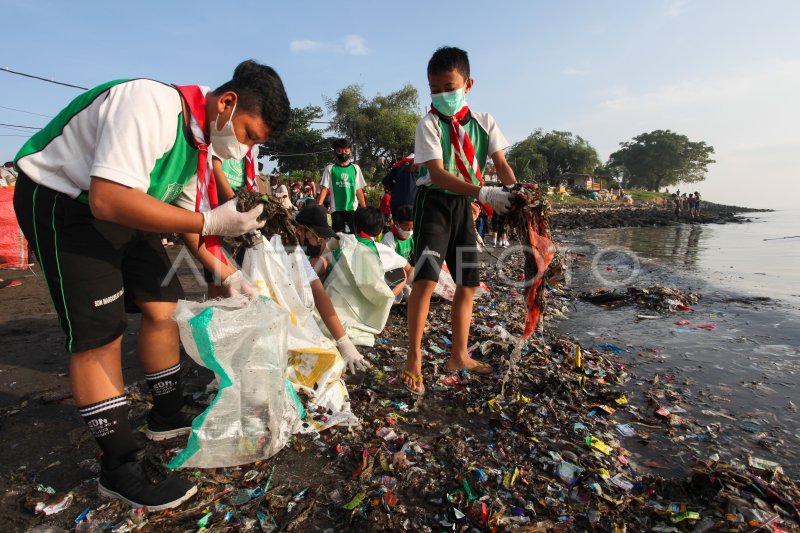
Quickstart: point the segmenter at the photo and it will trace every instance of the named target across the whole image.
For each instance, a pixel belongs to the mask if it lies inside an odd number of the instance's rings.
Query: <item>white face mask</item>
[[[397,228],[398,232],[398,233],[403,239],[407,239],[411,237],[413,234],[413,230],[407,230],[409,231],[404,230],[398,226]]]
[[[244,158],[250,149],[247,145],[240,143],[237,138],[233,127],[232,120],[236,107],[235,103],[229,119],[220,130],[217,125],[219,114],[215,120],[213,127],[210,127],[211,144],[215,154],[224,160],[230,159],[237,160]]]

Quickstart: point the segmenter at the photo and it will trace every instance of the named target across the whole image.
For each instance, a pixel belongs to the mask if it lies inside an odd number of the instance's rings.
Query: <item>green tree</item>
[[[548,132],[538,129],[525,139],[512,146],[507,158],[518,177],[524,181],[536,180],[556,184],[562,175],[569,172],[588,174],[592,172],[600,163],[599,157],[596,151],[585,139],[570,132],[562,131],[555,131]]]
[[[285,138],[280,143],[270,142],[262,146],[261,153],[277,163],[277,170],[282,173],[299,172],[319,172],[331,159],[332,150],[330,140],[324,135],[323,130],[313,128],[313,123],[319,121],[323,116],[323,111],[321,107],[309,105],[303,108],[292,108],[288,128]]]
[[[710,158],[715,149],[704,142],[691,142],[687,136],[667,130],[656,130],[649,133],[644,133],[634,137],[632,141],[620,143],[621,149],[612,153],[606,166],[611,169],[621,169],[625,186],[657,191],[662,187],[672,186],[681,183],[692,183],[704,180],[708,165],[716,161]]]
[[[418,92],[413,86],[407,85],[398,91],[385,95],[378,95],[370,99],[364,96],[362,88],[356,84],[343,88],[334,99],[326,99],[326,105],[332,117],[331,126],[332,131],[351,140],[354,145],[354,158],[367,174],[382,177],[382,171],[386,166],[413,151],[415,127],[420,118],[418,112]]]

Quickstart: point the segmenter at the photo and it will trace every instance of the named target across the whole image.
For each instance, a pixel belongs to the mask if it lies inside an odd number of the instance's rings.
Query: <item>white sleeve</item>
[[[365,189],[366,185],[364,176],[359,165],[354,164],[356,172],[356,176],[355,180],[356,184],[356,189]]]
[[[150,188],[150,174],[156,163],[176,143],[176,132],[179,132],[178,121],[182,107],[178,93],[174,88],[152,80],[135,80],[112,87],[100,108],[94,159],[89,174],[145,192]]]
[[[320,183],[320,187],[325,187],[330,190],[331,188],[331,179],[332,181],[331,171],[332,165],[329,164],[324,168],[321,179]]]
[[[385,233],[382,238],[381,243],[390,248],[394,251],[395,243],[395,239],[394,234],[390,231],[386,233]]]
[[[510,144],[507,140],[492,116],[487,113],[486,116],[486,123],[488,138],[488,150],[487,155],[490,157],[499,151],[504,150],[510,146]]]
[[[388,272],[400,268],[404,268],[408,262],[405,258],[395,252],[394,249],[389,247],[382,243],[376,242],[375,245],[378,251],[380,259],[384,272]]]
[[[303,255],[303,263],[309,283],[319,279],[319,277],[315,271],[309,260],[307,256]]]
[[[173,201],[173,205],[191,211],[195,211],[196,207],[197,185],[197,176],[195,175],[187,182],[179,196]]]
[[[438,120],[435,115],[430,113],[423,117],[417,125],[415,133],[415,139],[414,162],[417,164],[423,164],[432,160],[443,160],[443,154],[441,144],[441,131],[438,124]]]

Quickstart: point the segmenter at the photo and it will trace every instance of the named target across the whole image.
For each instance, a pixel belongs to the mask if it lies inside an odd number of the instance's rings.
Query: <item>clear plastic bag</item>
[[[174,317],[179,325],[181,340],[188,354],[199,364],[213,371],[219,382],[219,391],[209,407],[195,420],[186,448],[169,464],[171,468],[190,467],[210,468],[217,467],[230,467],[268,458],[278,452],[300,426],[300,408],[287,390],[287,332],[290,321],[288,312],[269,298],[261,297],[251,300],[243,296],[201,303],[179,300]]]
[[[291,254],[286,252],[277,235],[268,240],[265,236],[252,248],[247,250],[242,267],[244,273],[264,295],[268,296],[290,313],[290,322],[288,326],[288,376],[295,390],[308,399],[307,416],[299,431],[304,432],[320,431],[335,425],[353,426],[358,424],[358,420],[350,410],[349,398],[345,384],[341,379],[345,364],[333,341],[322,332],[313,314],[314,302],[304,263],[308,260],[297,247]]]

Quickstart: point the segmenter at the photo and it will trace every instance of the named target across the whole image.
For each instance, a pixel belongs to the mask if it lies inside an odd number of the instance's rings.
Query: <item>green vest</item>
[[[354,207],[356,196],[356,169],[353,163],[346,166],[334,164],[331,168],[331,185],[335,206],[337,211],[354,211]]]
[[[394,235],[395,239],[394,238],[395,251],[407,260],[409,260],[413,254],[414,246],[414,235],[405,240],[398,239],[396,235]]]
[[[484,174],[488,156],[489,136],[487,131],[473,117],[466,124],[462,125],[472,144],[475,150],[475,156],[482,175]],[[450,138],[450,126],[448,122],[439,118],[438,123],[441,133],[441,142],[443,158],[443,166],[446,171],[453,174],[463,180],[463,178],[456,164],[456,158]],[[469,165],[466,165],[470,173],[471,180],[474,185],[480,186],[480,182],[473,173]],[[442,191],[448,194],[457,194],[446,190],[432,183],[429,188]],[[421,167],[419,175],[421,177],[428,175],[426,167]]]

